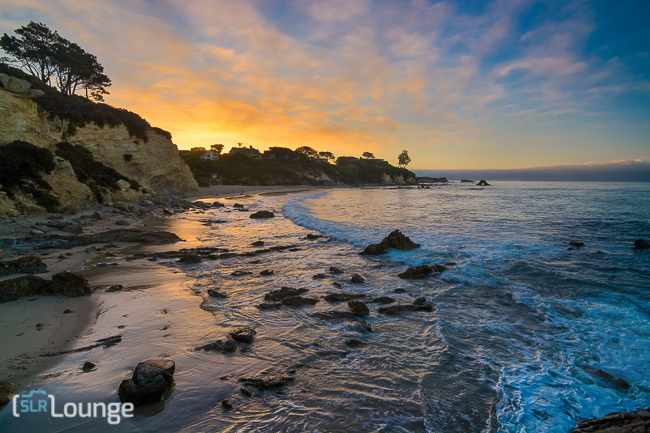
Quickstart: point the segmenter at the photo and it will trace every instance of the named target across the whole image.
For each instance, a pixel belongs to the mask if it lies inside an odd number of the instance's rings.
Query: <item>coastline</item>
[[[0,251],[0,260],[13,259],[33,255],[39,256],[47,266],[47,271],[35,275],[46,279],[59,272],[68,271],[85,275],[96,290],[89,296],[73,298],[47,296],[27,297],[0,304],[0,339],[4,349],[0,353],[0,379],[16,383],[16,394],[35,383],[44,372],[64,362],[67,356],[42,357],[44,353],[62,352],[78,346],[87,334],[98,334],[93,328],[97,324],[107,299],[103,289],[114,284],[123,284],[127,290],[133,286],[138,290],[144,287],[165,286],[169,280],[168,269],[147,270],[145,281],[141,277],[127,278],[123,275],[118,276],[111,268],[93,268],[90,272],[84,269],[86,265],[104,261],[116,251],[125,249],[131,252],[138,252],[147,246],[118,243],[111,250],[99,251],[91,246],[82,246],[69,249],[61,248],[47,250],[14,252]],[[185,201],[195,201],[208,198],[248,198],[258,195],[285,194],[324,189],[308,185],[292,186],[260,186],[216,185],[206,188],[201,188],[186,194]],[[0,235],[6,239],[20,239],[30,235],[31,231],[45,223],[52,214],[6,217],[0,229]],[[115,222],[123,215],[118,214],[94,221],[83,227],[83,234],[98,233],[117,228],[142,228],[146,230],[161,231],[161,225],[145,223],[152,215],[128,219],[130,224],[117,226]],[[63,219],[68,220],[88,217],[97,211],[106,212],[106,206],[95,206]],[[14,274],[0,277],[1,282],[28,274]],[[178,243],[167,245],[168,249],[177,249],[185,246]],[[109,299],[114,299],[119,294],[111,293]],[[161,213],[157,218],[170,218]],[[134,312],[138,309],[134,306],[129,306]],[[74,313],[63,314],[68,309]]]

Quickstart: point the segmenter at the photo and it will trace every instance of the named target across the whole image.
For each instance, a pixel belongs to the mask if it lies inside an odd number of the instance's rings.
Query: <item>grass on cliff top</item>
[[[113,127],[125,125],[131,137],[135,137],[146,143],[148,139],[146,132],[151,128],[155,132],[171,140],[171,134],[159,128],[152,128],[148,122],[137,114],[121,108],[116,108],[106,104],[93,102],[84,97],[77,95],[65,95],[37,78],[4,63],[0,63],[0,72],[30,82],[32,87],[43,91],[45,95],[35,100],[39,107],[49,113],[51,118],[55,115],[69,120],[69,126],[61,139],[65,139],[75,134],[77,128],[81,128],[92,122],[100,127],[108,126]]]

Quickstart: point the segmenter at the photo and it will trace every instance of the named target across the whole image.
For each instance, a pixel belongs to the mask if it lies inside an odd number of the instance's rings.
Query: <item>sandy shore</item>
[[[114,245],[84,246],[70,249],[18,250],[0,247],[0,259],[6,260],[31,255],[38,255],[47,266],[47,272],[37,275],[46,279],[59,272],[65,271],[82,272],[98,290],[89,297],[74,298],[54,297],[28,297],[0,304],[0,380],[7,380],[15,383],[19,392],[34,382],[39,374],[62,361],[65,356],[43,357],[44,353],[61,352],[80,345],[79,338],[89,332],[89,327],[97,326],[100,317],[107,316],[104,321],[116,320],[112,315],[106,315],[106,296],[103,292],[104,288],[114,284],[123,284],[127,290],[138,290],[144,287],[161,286],[167,287],[162,293],[169,293],[170,270],[154,266],[150,269],[131,270],[125,274],[122,266],[118,275],[112,268],[94,268],[91,274],[83,272],[84,266],[90,263],[109,262],[119,250],[139,248],[119,243]],[[46,230],[46,223],[53,221],[62,221],[74,224],[83,223],[83,234],[91,234],[118,228],[141,228],[147,230],[158,230],[157,224],[146,224],[146,219],[156,215],[163,216],[162,212],[128,213],[116,208],[97,206],[70,216],[39,215],[2,218],[0,226],[0,237],[6,240],[22,239],[31,235],[36,230]],[[310,185],[294,186],[253,186],[217,185],[206,188],[200,188],[186,195],[185,200],[192,201],[209,198],[248,197],[258,194],[279,194],[321,189]],[[127,294],[111,294],[112,302],[122,303],[121,310],[131,305],[134,297]],[[0,277],[0,281],[20,277],[23,273]],[[71,234],[51,228],[47,234]],[[103,215],[101,219],[90,218],[97,210]],[[167,245],[168,249],[182,248],[190,245]],[[129,225],[116,225],[117,221],[126,219]],[[183,238],[192,237],[191,233],[176,233]],[[183,279],[175,274],[173,280],[179,282]],[[67,309],[74,312],[64,314]]]

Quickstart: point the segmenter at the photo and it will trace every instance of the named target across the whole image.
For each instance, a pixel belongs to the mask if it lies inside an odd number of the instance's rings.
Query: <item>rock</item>
[[[96,363],[90,361],[86,361],[83,366],[82,368],[84,372],[88,372],[92,370],[96,367]]]
[[[164,208],[163,211],[164,214],[167,215],[174,215],[174,211],[168,208]]]
[[[218,351],[220,352],[224,350],[224,345],[222,341],[220,340],[216,340],[215,342],[200,346],[197,347],[196,350],[211,351]]]
[[[570,241],[569,244],[569,246],[574,247],[581,248],[579,247],[583,247],[586,245],[582,242],[576,241]]]
[[[237,203],[236,203],[232,206],[235,208],[244,208],[244,205]]]
[[[12,399],[15,392],[15,386],[13,383],[5,381],[0,381],[0,407],[4,405],[9,403]]]
[[[306,239],[311,240],[315,240],[323,237],[323,235],[319,234],[312,234],[310,233],[306,235]]]
[[[639,239],[634,242],[634,248],[637,250],[645,250],[650,249],[650,243],[649,243],[644,239]]]
[[[329,271],[332,274],[339,275],[344,273],[344,271],[340,268],[332,266],[330,266]]]
[[[412,242],[410,238],[406,236],[398,230],[394,230],[378,244],[371,244],[360,254],[365,255],[378,255],[385,254],[387,249],[391,249],[392,248],[404,251],[409,251],[420,247],[420,245]]]
[[[236,341],[239,342],[248,343],[248,344],[252,343],[257,332],[253,328],[249,327],[243,327],[234,330],[230,332],[230,336]]]
[[[34,256],[28,256],[17,259],[6,261],[0,261],[0,276],[4,276],[19,273],[29,273],[29,274],[46,272],[47,268],[46,264],[38,257]]]
[[[46,290],[49,285],[49,282],[40,277],[32,276],[24,276],[21,277],[0,281],[0,303],[12,301],[21,297],[46,294]]]
[[[217,298],[227,298],[228,296],[227,294],[220,292],[214,289],[208,289],[208,291],[207,292],[210,297]]]
[[[396,288],[398,289],[394,289],[394,293],[398,294],[401,293],[406,293],[406,290],[402,288]]]
[[[351,300],[348,302],[348,306],[357,317],[361,317],[363,318],[368,316],[369,314],[369,310],[367,306],[364,302],[357,300]]]
[[[410,267],[402,273],[398,274],[399,277],[403,279],[423,279],[433,272],[440,273],[446,270],[446,267],[442,265],[435,265],[433,266],[425,265],[414,267]]]
[[[29,234],[33,236],[40,236],[45,234],[45,232],[41,230],[37,229],[34,229],[30,231]]]
[[[37,323],[35,326],[36,330],[40,331],[44,328],[44,324],[40,323]]]
[[[26,98],[31,99],[37,99],[45,95],[45,92],[41,90],[37,89],[29,89],[26,95],[25,94]]]
[[[232,409],[233,407],[232,403],[228,400],[223,400],[221,403],[224,408],[228,410]]]
[[[483,179],[479,181],[476,185],[481,186],[490,186],[492,185],[488,184],[486,180]]]
[[[419,298],[418,298],[413,301],[413,305],[421,305],[425,304],[426,300],[426,298],[425,297],[421,297]]]
[[[364,320],[358,320],[360,321],[356,321],[352,326],[352,329],[361,334],[366,333],[372,332],[372,329],[371,324]]]
[[[173,360],[159,359],[153,359],[141,362],[136,367],[130,380],[126,380],[122,381],[117,392],[122,403],[129,402],[137,406],[153,402],[160,401],[171,388],[174,380],[173,376],[175,369],[175,364]]]
[[[650,409],[644,409],[633,412],[622,412],[612,413],[600,418],[591,419],[579,422],[577,426],[569,433],[586,433],[590,432],[615,433],[642,433],[650,431]]]
[[[252,243],[251,242],[251,246],[262,246],[266,243],[263,241],[260,240],[256,241]]]
[[[96,211],[90,216],[94,219],[99,220],[103,220],[106,218],[104,214],[103,213],[99,211]]]
[[[293,377],[274,372],[269,372],[267,373],[263,373],[253,376],[240,377],[239,380],[240,381],[247,385],[256,387],[261,390],[275,389],[283,386],[295,380]]]
[[[130,225],[129,221],[125,219],[120,219],[115,222],[116,225]]]
[[[366,279],[364,277],[357,273],[355,273],[351,278],[351,282],[355,284],[359,284],[367,282],[366,281]]]
[[[326,300],[332,302],[340,302],[349,301],[355,298],[362,298],[367,295],[354,292],[339,292],[337,293],[329,293],[323,298]]]
[[[259,211],[250,215],[250,218],[274,218],[275,216],[275,214],[273,212],[269,211]]]
[[[267,269],[260,272],[260,275],[267,276],[272,275],[274,274],[274,270]]]
[[[588,365],[579,365],[580,368],[593,377],[599,379],[607,385],[612,387],[617,388],[622,391],[627,391],[630,389],[630,385],[623,378],[616,377],[605,371],[599,368],[597,369],[592,367]]]
[[[346,339],[344,342],[345,345],[352,347],[358,347],[363,345],[364,343],[361,341],[354,339]]]
[[[115,285],[113,285],[107,288],[106,291],[107,292],[115,292],[123,290],[123,285],[119,284]]]
[[[236,342],[230,339],[228,339],[224,342],[223,347],[223,351],[226,352],[232,352],[236,351],[237,347],[237,346]]]
[[[339,319],[345,319],[349,320],[351,319],[355,319],[356,315],[351,311],[328,311],[324,312],[319,312],[312,314],[312,317],[324,320]]]
[[[74,297],[88,295],[93,291],[85,278],[66,271],[53,275],[51,282],[47,290],[48,294],[62,295],[68,297]]]
[[[328,275],[323,273],[319,273],[312,276],[313,279],[324,279],[328,277]]]
[[[258,305],[257,308],[263,310],[268,310],[275,309],[279,308],[283,306],[282,302],[263,302]]]
[[[74,313],[74,311],[69,309],[65,309],[63,313],[64,314],[70,314]]]
[[[306,305],[315,305],[320,300],[312,298],[305,298],[301,296],[293,296],[295,297],[290,297],[283,300],[282,304],[289,306],[296,307],[300,307]]]
[[[181,255],[178,261],[180,263],[192,264],[196,263],[200,263],[202,259],[199,255],[194,254],[190,253],[189,253]]]
[[[281,289],[269,292],[263,298],[268,301],[280,302],[287,298],[295,296],[301,295],[309,291],[306,289],[298,289],[287,287],[282,287]]]
[[[25,80],[20,79],[0,72],[0,81],[5,89],[13,93],[27,95],[31,87],[31,83]]]
[[[246,275],[250,275],[253,273],[249,271],[245,271],[239,270],[231,273],[231,275],[237,277]]]
[[[225,204],[224,204],[220,202],[216,201],[212,203],[212,207],[219,208],[225,207]]]
[[[240,392],[244,395],[248,397],[251,397],[252,395],[252,393],[247,389],[243,387],[241,387],[240,390]]]
[[[387,296],[383,296],[381,297],[375,298],[370,301],[372,303],[379,303],[384,305],[394,303],[395,301],[396,300]]]
[[[399,305],[384,307],[380,307],[377,312],[381,313],[391,315],[399,314],[400,312],[409,311],[426,311],[430,312],[433,311],[433,306],[427,303],[420,305]]]

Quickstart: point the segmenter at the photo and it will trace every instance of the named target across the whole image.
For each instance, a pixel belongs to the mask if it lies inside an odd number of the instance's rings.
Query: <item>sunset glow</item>
[[[106,103],[139,113],[153,125],[170,131],[180,150],[223,142],[226,151],[239,141],[262,150],[272,146],[296,147],[306,145],[338,155],[361,155],[365,150],[396,165],[399,152],[408,148],[415,169],[505,168],[643,160],[650,158],[650,4],[646,1],[613,2],[457,1],[350,1],[346,0],[244,1],[128,1],[100,0],[74,1],[0,0],[0,34],[9,33],[30,21],[42,22],[96,55],[113,83]]]

